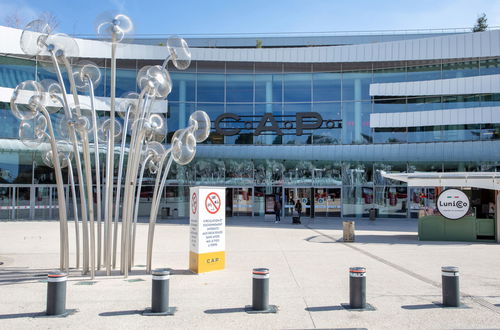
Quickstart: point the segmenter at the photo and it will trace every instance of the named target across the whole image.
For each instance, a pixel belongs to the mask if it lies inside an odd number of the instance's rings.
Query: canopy
[[[381,171],[382,177],[405,182],[412,187],[470,187],[496,190],[500,190],[500,172],[425,172],[403,173],[386,173],[385,171]]]

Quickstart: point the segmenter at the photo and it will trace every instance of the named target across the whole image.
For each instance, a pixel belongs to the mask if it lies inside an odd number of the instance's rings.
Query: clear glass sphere
[[[179,70],[183,70],[187,69],[190,65],[191,61],[191,53],[187,42],[183,39],[177,36],[171,36],[167,41],[167,48],[171,56],[171,60],[175,67]]]
[[[67,167],[72,158],[72,145],[69,141],[65,140],[57,141],[57,148],[59,160],[60,167],[63,168]],[[53,156],[52,149],[48,149],[50,150],[45,151],[43,155],[42,154],[42,159],[45,165],[49,167],[53,167]]]
[[[12,95],[10,103],[12,112],[15,117],[21,120],[28,120],[34,118],[38,114],[39,106],[44,104],[44,100],[45,94],[42,86],[40,83],[33,80],[29,80],[20,83],[15,89]]]
[[[210,134],[211,124],[210,118],[207,113],[201,110],[197,110],[189,116],[189,125],[192,129],[192,132],[197,142],[202,142],[206,140]]]
[[[135,121],[138,116],[137,115],[138,110],[139,94],[134,92],[128,92],[123,95],[118,102],[117,113],[122,119],[126,118],[127,111],[129,111],[129,123],[128,125],[129,131],[132,126],[131,124]]]
[[[122,41],[126,35],[130,35],[133,34],[133,30],[134,28],[132,20],[127,16],[123,14],[117,13],[112,11],[108,11],[99,15],[96,21],[96,29],[97,33],[101,39],[112,41],[113,32],[115,35],[115,43],[118,43]]]
[[[84,104],[80,104],[80,115],[78,115],[76,107],[71,107],[72,119],[66,119],[65,124],[69,127],[73,127],[77,132],[82,133],[86,132],[88,133],[92,131],[93,127],[92,115],[92,111],[90,110],[90,106]]]
[[[49,113],[56,113],[63,108],[62,91],[61,87],[58,82],[52,79],[45,79],[39,82],[47,93],[51,104],[47,104],[46,108]]]
[[[94,90],[99,84],[101,80],[101,72],[98,66],[94,63],[90,61],[86,60],[82,60],[76,65],[73,73],[76,87],[80,91],[87,92],[89,87],[88,80],[89,78],[92,82]]]
[[[20,46],[24,53],[32,56],[37,55],[46,49],[45,41],[48,36],[53,30],[46,21],[40,20],[33,20],[26,25],[21,35],[20,40]]]
[[[174,161],[180,165],[185,165],[191,162],[194,157],[196,153],[196,140],[193,134],[187,129],[178,129],[174,134],[172,138],[171,147],[171,154]]]
[[[56,134],[61,137],[65,139],[69,138],[69,129],[70,125],[69,121],[66,117],[65,115],[59,115],[56,122]]]
[[[107,142],[108,137],[111,126],[111,119],[105,119],[101,124],[99,128],[98,129],[98,139],[102,142]],[[121,124],[116,120],[114,122],[114,139],[116,139],[120,137],[121,136],[122,128]]]
[[[57,57],[64,56],[68,58],[73,57],[78,57],[79,53],[79,49],[78,45],[75,40],[71,37],[67,35],[62,33],[54,34],[48,36],[45,41],[46,45],[47,45],[47,49],[53,51]]]
[[[21,142],[25,145],[30,148],[35,148],[44,143],[48,141],[48,137],[46,133],[47,123],[45,116],[39,114],[31,120],[25,120],[21,121],[19,128],[19,138]]]
[[[150,96],[158,98],[166,98],[171,91],[172,87],[172,83],[170,75],[166,69],[159,65],[153,66],[146,66],[140,69],[137,76],[137,83],[141,91],[147,88],[147,92]]]
[[[168,132],[167,127],[166,121],[161,115],[157,114],[151,114],[148,119],[145,125],[146,133],[146,139],[149,141],[153,141],[162,142],[165,138]]]
[[[165,152],[165,148],[164,147],[161,143],[154,141],[153,141],[146,143],[147,147],[145,154],[150,155],[152,156],[151,160],[154,162],[159,162],[162,156]]]

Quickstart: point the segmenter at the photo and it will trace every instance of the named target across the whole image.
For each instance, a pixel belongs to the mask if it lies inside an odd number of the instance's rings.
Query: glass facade
[[[472,60],[443,60],[359,63],[312,63],[194,62],[185,73],[170,68],[173,85],[165,115],[168,120],[169,133],[167,143],[176,129],[185,127],[190,114],[199,109],[206,111],[212,119],[212,132],[205,144],[224,145],[356,145],[499,140],[500,136],[500,123],[414,127],[370,128],[370,113],[383,113],[440,110],[500,105],[500,94],[484,94],[389,97],[370,97],[370,83],[406,82],[500,74],[500,57]],[[500,163],[460,162],[381,162],[303,160],[300,154],[279,160],[262,159],[257,155],[251,159],[236,159],[197,158],[187,166],[173,166],[161,206],[160,217],[182,217],[188,214],[188,187],[194,185],[219,185],[228,187],[228,207],[226,211],[229,216],[263,216],[266,212],[266,200],[269,196],[281,199],[285,216],[291,216],[295,199],[303,200],[304,215],[322,217],[367,217],[370,208],[377,208],[381,218],[404,218],[414,216],[416,209],[426,203],[432,204],[434,197],[427,197],[423,203],[423,196],[434,196],[431,190],[410,189],[400,182],[392,182],[380,176],[379,170],[399,172],[428,171],[498,171]],[[0,211],[0,219],[28,217],[57,217],[53,170],[43,165],[40,151],[27,148],[18,142],[18,120],[11,114],[8,103],[0,103],[0,205],[11,207]],[[22,81],[32,79],[39,80],[56,78],[43,62],[0,55],[0,86],[13,88]],[[117,95],[137,90],[135,79],[138,69],[154,62],[141,60],[118,60]],[[109,60],[96,60],[105,78],[95,91],[96,96],[109,97]],[[147,215],[152,191],[152,178],[146,174],[141,193],[140,215]],[[216,128],[217,117],[232,113],[238,117],[221,120]],[[107,117],[106,112],[99,112],[99,117]],[[58,126],[56,114],[54,125]],[[20,208],[27,205],[32,209]],[[67,183],[67,171],[64,176]]]

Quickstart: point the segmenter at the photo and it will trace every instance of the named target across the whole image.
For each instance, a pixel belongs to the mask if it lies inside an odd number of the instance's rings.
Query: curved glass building
[[[500,171],[500,30],[476,33],[403,34],[308,37],[230,38],[186,39],[192,48],[193,62],[187,71],[178,71],[169,67],[174,85],[167,102],[158,100],[155,110],[168,118],[169,132],[184,127],[190,114],[198,109],[205,110],[212,118],[212,132],[208,140],[199,146],[195,160],[188,167],[177,166],[171,173],[161,207],[161,217],[187,217],[189,185],[214,185],[227,187],[227,216],[263,216],[274,211],[274,200],[281,199],[285,216],[291,215],[294,201],[301,198],[306,216],[339,218],[346,217],[366,217],[371,208],[378,208],[378,216],[384,218],[415,218],[423,207],[433,207],[436,197],[432,188],[409,188],[401,182],[383,178],[379,171],[396,172],[428,171],[433,172]],[[41,60],[24,56],[18,45],[20,30],[0,27],[4,40],[0,46],[0,219],[41,219],[57,217],[55,180],[52,170],[43,164],[40,150],[28,148],[18,140],[19,121],[11,114],[8,103],[14,87],[23,80],[56,79]],[[161,64],[167,53],[163,40],[145,39],[118,49],[117,96],[137,89],[135,78],[139,69],[145,65]],[[104,80],[97,89],[99,116],[106,117],[109,92],[109,48],[99,41],[78,39],[80,58],[94,60],[101,68]],[[141,208],[148,214],[152,179],[145,178],[141,195]]]

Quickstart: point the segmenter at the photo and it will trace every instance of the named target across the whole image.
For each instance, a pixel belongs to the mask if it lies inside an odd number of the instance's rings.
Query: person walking
[[[295,205],[295,209],[298,215],[298,219],[297,223],[299,224],[301,223],[300,219],[302,210],[302,205],[299,198],[298,200],[297,198],[297,201]]]
[[[274,209],[276,218],[275,219],[275,223],[278,223],[280,221],[281,209],[281,204],[279,200],[275,200]]]

